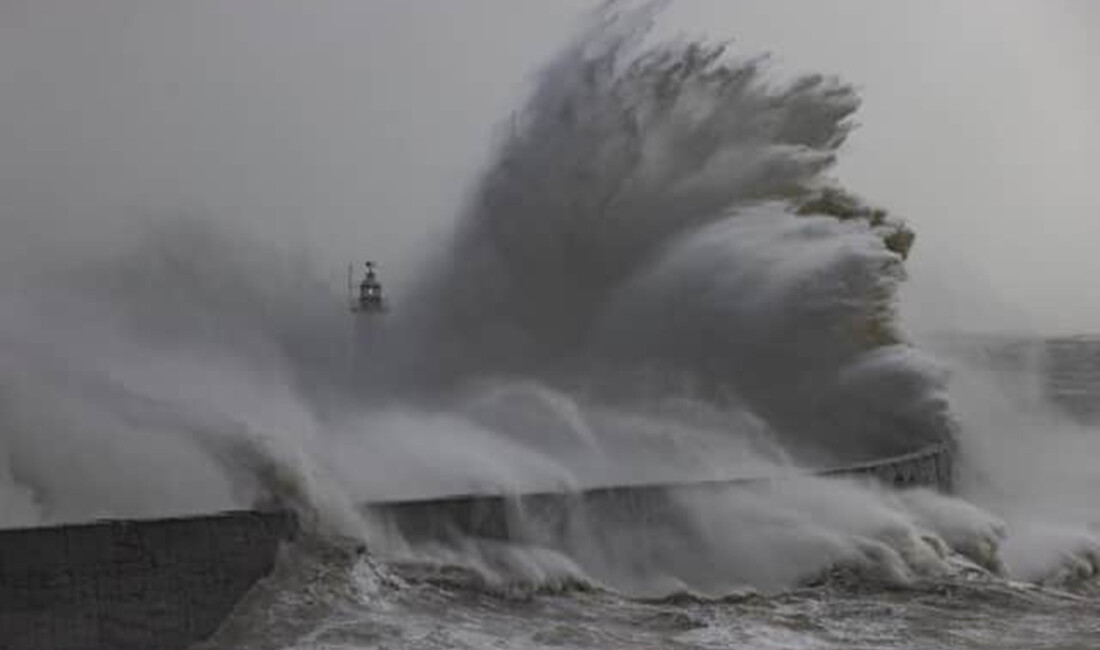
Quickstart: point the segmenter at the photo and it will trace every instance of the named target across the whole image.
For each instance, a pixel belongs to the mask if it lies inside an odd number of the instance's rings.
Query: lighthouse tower
[[[388,304],[378,277],[377,266],[373,261],[366,261],[363,275],[357,286],[354,282],[352,264],[348,268],[348,306],[351,312],[348,357],[350,378],[353,383],[359,386],[367,386],[384,372],[379,365],[380,361],[377,348],[382,326],[381,316],[388,310]]]
[[[368,260],[365,264],[365,273],[358,286],[357,294],[352,285],[352,269],[349,264],[348,277],[348,289],[350,308],[353,313],[374,314],[386,311],[386,304],[381,285],[377,276],[377,264]]]

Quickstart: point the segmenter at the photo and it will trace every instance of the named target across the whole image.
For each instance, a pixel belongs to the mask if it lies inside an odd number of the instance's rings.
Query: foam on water
[[[245,601],[210,647],[477,647],[513,637],[532,647],[722,647],[736,641],[776,647],[882,647],[912,631],[948,647],[954,638],[929,626],[929,610],[971,609],[989,631],[1003,612],[1077,610],[1098,572],[1095,429],[1066,420],[967,360],[955,360],[950,405],[943,366],[909,344],[893,313],[910,234],[903,223],[838,191],[828,174],[860,103],[852,88],[834,79],[812,75],[783,82],[763,59],[738,59],[716,45],[648,41],[655,8],[628,11],[613,2],[540,73],[529,102],[502,129],[495,159],[473,188],[448,247],[435,256],[400,309],[371,324],[351,351],[346,306],[308,261],[265,249],[245,235],[184,219],[129,233],[120,253],[27,270],[0,287],[0,516],[6,524],[154,515],[274,502],[295,508],[313,536],[281,557],[278,571]],[[563,533],[532,518],[524,544],[465,539],[426,545],[388,538],[354,507],[364,499],[429,497],[460,492],[500,493],[763,475],[782,478],[707,493],[672,491],[664,517],[647,524],[578,506]],[[799,467],[838,464],[903,452],[958,434],[963,500],[920,490],[898,493],[856,481],[795,476]],[[378,558],[411,562],[389,569]],[[376,555],[357,552],[366,539]]]

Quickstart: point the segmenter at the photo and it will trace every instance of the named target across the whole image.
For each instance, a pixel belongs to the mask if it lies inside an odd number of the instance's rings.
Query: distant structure
[[[377,264],[372,261],[366,261],[364,275],[358,286],[358,290],[356,293],[353,283],[353,267],[349,263],[348,272],[348,293],[350,309],[355,313],[382,313],[388,309],[381,285],[377,276]]]
[[[378,265],[372,261],[366,261],[364,270],[360,280],[356,283],[354,265],[348,264],[347,287],[347,302],[350,313],[347,346],[348,377],[352,385],[361,387],[376,379],[381,373],[377,345],[384,319],[380,318],[388,309],[388,303],[378,276]]]

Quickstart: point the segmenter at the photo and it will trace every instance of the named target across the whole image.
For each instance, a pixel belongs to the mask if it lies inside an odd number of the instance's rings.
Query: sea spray
[[[789,477],[734,485],[637,490],[633,493],[559,496],[556,503],[520,500],[506,506],[509,538],[470,537],[458,528],[432,537],[401,538],[401,528],[386,528],[385,514],[374,530],[387,532],[373,539],[373,548],[384,556],[403,560],[462,567],[478,580],[507,589],[577,579],[638,598],[657,598],[682,591],[716,599],[750,586],[768,593],[837,580],[907,588],[941,580],[978,578],[992,580],[1003,573],[1001,550],[1006,528],[998,518],[970,504],[923,490],[900,492],[853,480]]]
[[[112,258],[66,264],[52,275],[5,341],[50,377],[81,376],[73,419],[53,428],[44,408],[11,428],[24,447],[33,447],[40,430],[78,432],[95,420],[130,422],[122,449],[169,460],[182,475],[220,476],[180,493],[169,509],[244,506],[261,499],[298,508],[310,521],[364,499],[438,496],[464,491],[498,494],[619,484],[782,476],[922,446],[953,434],[938,368],[905,342],[891,309],[911,237],[900,222],[836,189],[826,174],[850,130],[858,101],[850,86],[816,75],[779,83],[763,59],[736,59],[718,45],[646,43],[647,13],[598,20],[539,75],[531,101],[506,129],[496,159],[472,191],[449,251],[424,270],[420,286],[373,330],[368,367],[347,373],[349,318],[343,300],[309,267],[210,224],[175,221],[152,229]],[[966,547],[966,533],[939,543],[934,518],[916,516],[871,488],[794,481],[789,486],[710,497],[683,496],[663,529],[644,531],[610,517],[582,519],[556,551],[600,581],[643,592],[686,587],[719,592],[745,583],[780,588],[837,563],[860,561],[885,565],[898,580],[934,571],[944,546]],[[79,517],[80,492],[100,503],[94,513],[125,516],[140,512],[118,489],[95,491],[16,460],[12,474],[28,485],[48,483],[45,501],[67,517]],[[123,474],[120,451],[96,459],[104,474]],[[117,439],[102,425],[93,444]],[[93,388],[118,398],[88,400]],[[831,497],[798,497],[802,488]]]
[[[893,323],[892,301],[913,234],[900,222],[837,188],[825,174],[852,128],[851,116],[860,103],[851,87],[819,75],[779,83],[763,59],[734,59],[721,45],[648,43],[649,10],[620,11],[618,6],[604,14],[540,73],[530,100],[505,128],[495,160],[482,176],[457,225],[453,246],[427,269],[411,310],[395,316],[401,324],[380,367],[429,394],[492,376],[537,378],[590,399],[642,405],[653,392],[671,395],[687,384],[712,401],[766,423],[772,437],[803,463],[849,461],[909,450],[952,435],[940,378],[913,350],[889,364],[868,364],[865,356],[904,339]],[[652,377],[667,379],[654,390]]]
[[[1045,389],[1053,370],[1044,366],[1043,341],[1013,337],[952,336],[927,338],[926,345],[937,350],[951,369],[953,410],[959,423],[959,445],[962,467],[959,496],[997,515],[1003,521],[999,557],[1004,573],[1011,578],[1065,588],[1095,589],[1100,538],[1100,513],[1093,497],[1100,480],[1095,461],[1100,454],[1100,440],[1095,429],[1051,402]],[[1079,354],[1087,357],[1090,345],[1083,340]]]

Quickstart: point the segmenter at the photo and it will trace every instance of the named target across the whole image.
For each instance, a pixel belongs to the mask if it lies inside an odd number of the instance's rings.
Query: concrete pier
[[[734,480],[718,480],[679,484],[641,485],[589,489],[574,494],[542,493],[519,495],[467,495],[419,501],[391,502],[368,506],[380,521],[392,527],[394,533],[411,540],[446,539],[465,536],[515,541],[528,541],[551,547],[570,536],[570,529],[579,526],[650,523],[676,526],[682,516],[682,499],[723,493],[741,486],[755,486],[785,479],[760,477]],[[893,487],[928,487],[949,493],[953,487],[954,451],[951,444],[943,443],[909,454],[867,463],[820,471],[816,475],[874,480]]]
[[[295,518],[285,513],[228,512],[211,516],[142,521],[106,521],[87,524],[0,531],[0,647],[4,650],[170,650],[187,646],[212,634],[248,589],[273,568],[279,542],[294,536]]]
[[[255,582],[272,572],[280,544],[293,538],[299,528],[290,513],[263,513],[243,511],[196,517],[139,521],[106,521],[75,525],[0,531],[0,650],[181,650],[211,635]],[[571,526],[612,521],[639,523],[666,522],[677,516],[676,495],[727,490],[772,479],[747,479],[676,485],[646,485],[602,488],[570,494],[547,493],[504,497],[470,495],[420,501],[381,503],[367,506],[407,538],[418,539],[464,535],[519,540],[569,537]],[[945,443],[893,459],[821,472],[837,476],[862,476],[899,486],[925,486],[950,490],[954,450]]]

